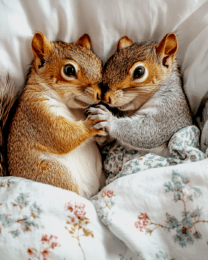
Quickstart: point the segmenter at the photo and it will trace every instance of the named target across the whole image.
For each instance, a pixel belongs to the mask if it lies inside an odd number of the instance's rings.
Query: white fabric
[[[99,260],[104,259],[115,260],[119,259],[119,255],[126,251],[130,258],[135,255],[101,223],[92,204],[87,200],[72,192],[51,186],[15,177],[0,177],[0,260],[22,260],[31,259],[35,260],[39,259],[44,260],[50,259],[57,260],[69,259],[78,260],[84,259]],[[70,205],[75,209],[71,210]],[[78,226],[73,224],[79,223]],[[78,218],[83,218],[83,221]]]
[[[97,195],[92,200],[96,208],[97,212],[104,224],[108,226],[112,233],[119,238],[137,255],[139,260],[169,260],[173,259],[178,260],[207,260],[208,244],[208,206],[207,202],[208,194],[208,190],[207,186],[208,180],[207,168],[208,162],[208,158],[203,161],[180,165],[147,170],[128,176],[122,177],[112,182]]]
[[[182,72],[184,76],[185,89],[193,112],[195,114],[202,98],[208,90],[207,84],[208,80],[207,66],[208,62],[208,54],[207,50],[208,42],[208,4],[207,0],[178,0],[174,1],[160,0],[118,0],[97,0],[99,1],[91,0],[38,0],[34,1],[30,0],[0,0],[0,70],[4,75],[8,73],[15,81],[18,89],[23,86],[29,65],[32,59],[32,53],[30,45],[33,34],[38,31],[44,32],[50,41],[60,40],[68,42],[76,42],[80,36],[87,32],[90,35],[95,53],[105,61],[115,52],[117,43],[121,36],[126,35],[134,41],[132,42],[150,40],[160,41],[168,32],[176,32],[179,42],[179,48],[177,56],[179,63],[182,67]]]

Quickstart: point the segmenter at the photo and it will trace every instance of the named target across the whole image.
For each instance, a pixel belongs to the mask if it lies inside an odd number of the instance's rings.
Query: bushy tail
[[[10,112],[14,104],[17,99],[17,93],[16,93],[14,84],[12,84],[8,77],[6,78],[0,78],[0,176],[6,176],[7,174],[6,159],[6,151],[8,132],[8,128],[10,117],[9,118]]]

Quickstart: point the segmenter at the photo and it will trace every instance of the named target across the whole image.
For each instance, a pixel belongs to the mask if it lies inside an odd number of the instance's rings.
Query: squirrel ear
[[[162,62],[164,66],[168,67],[173,64],[174,60],[174,58],[176,54],[178,47],[178,43],[176,35],[174,33],[170,33],[165,36],[156,48],[156,50],[159,56],[160,57],[162,58]]]
[[[80,45],[85,47],[91,50],[92,50],[92,47],[89,35],[88,34],[84,34],[82,37],[81,36],[77,42],[77,45]]]
[[[117,45],[117,50],[118,50],[131,46],[133,43],[131,39],[130,40],[127,36],[123,36],[125,37],[122,37],[119,41]]]
[[[39,57],[40,60],[44,60],[44,56],[49,56],[51,52],[52,46],[51,48],[51,44],[43,33],[37,32],[39,33],[35,33],[32,40],[32,49],[35,57]]]

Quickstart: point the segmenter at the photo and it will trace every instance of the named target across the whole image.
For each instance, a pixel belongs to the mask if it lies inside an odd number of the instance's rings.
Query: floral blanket
[[[112,171],[107,186],[89,201],[72,192],[44,184],[16,177],[0,177],[0,260],[39,259],[76,260],[112,260],[158,260],[207,260],[208,248],[208,159],[198,148],[199,130],[193,126],[188,129],[184,129],[172,138],[169,148],[175,156],[168,158],[163,158],[149,154],[142,156],[134,154],[132,158],[126,151],[121,152],[121,147],[116,147],[122,158],[127,158],[122,166],[114,164],[111,168],[119,171]],[[109,162],[113,162],[109,153]]]
[[[143,153],[125,148],[124,146],[117,142],[112,145],[105,146],[102,150],[103,155],[105,156],[104,164],[104,168],[109,177],[108,178],[107,183],[111,182],[118,178],[128,175],[132,174],[152,168],[164,167],[183,163],[200,161],[206,158],[206,154],[199,150],[199,144],[200,130],[195,126],[189,126],[182,129],[173,135],[168,144],[169,154],[170,152],[170,157],[166,158],[150,153],[145,152]]]
[[[189,126],[177,132],[170,140],[168,146],[171,157],[166,158],[150,153],[144,155],[137,151],[126,149],[118,143],[105,148],[106,157],[104,161],[104,166],[109,175],[107,182],[109,185],[97,195],[91,199],[101,220],[111,231],[115,235],[125,243],[129,249],[137,255],[138,259],[153,260],[151,259],[182,260],[208,259],[208,206],[207,202],[208,194],[208,162],[207,155],[199,150],[199,142],[200,130],[195,126]],[[128,259],[124,255],[122,259]]]
[[[142,260],[154,260],[158,259],[165,260],[208,260],[208,206],[207,202],[208,194],[208,158],[199,162],[189,163],[175,166],[153,169],[120,178],[111,183],[97,195],[92,200],[98,215],[102,221],[116,237],[122,240],[129,249],[137,255],[137,259]],[[124,254],[122,260],[132,259]]]
[[[125,245],[122,241],[113,235],[99,219],[92,203],[72,192],[48,185],[16,177],[0,177],[0,260],[38,260],[47,260],[51,259],[64,260],[81,260],[87,259],[92,260],[121,259],[122,255],[125,253],[129,259],[136,259],[134,255]]]

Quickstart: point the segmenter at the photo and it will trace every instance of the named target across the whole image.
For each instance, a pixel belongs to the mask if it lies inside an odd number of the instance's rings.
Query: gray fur
[[[106,128],[106,130],[109,134],[109,136],[114,138],[121,142],[124,145],[138,150],[143,149],[151,149],[159,146],[170,140],[170,139],[174,133],[187,126],[192,125],[192,117],[184,94],[182,89],[180,76],[175,63],[172,69],[171,76],[161,83],[158,90],[153,95],[142,107],[135,111],[123,112],[123,117],[119,117],[113,116],[111,112],[106,108],[102,106],[99,108],[92,108],[88,111],[93,114],[90,118],[102,121],[93,126],[96,128]]]
[[[159,89],[142,107],[129,117],[127,113],[125,118],[114,118],[111,126],[109,130],[109,134],[123,143],[135,149],[140,148],[150,149],[161,145],[169,140],[173,134],[182,128],[192,124],[192,119],[186,99],[181,87],[181,83],[180,76],[175,68],[172,74],[164,83],[160,84]]]

